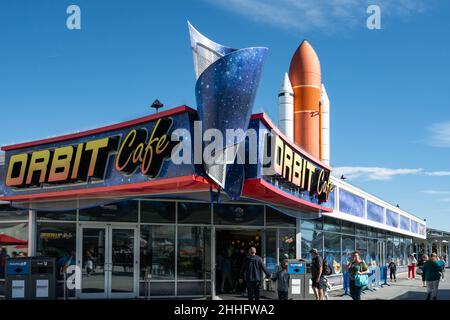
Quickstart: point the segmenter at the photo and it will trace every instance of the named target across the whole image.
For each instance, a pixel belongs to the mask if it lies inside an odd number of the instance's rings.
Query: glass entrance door
[[[137,296],[137,276],[138,272],[137,268],[138,264],[137,243],[137,226],[118,226],[110,225],[106,226],[92,225],[81,225],[80,232],[78,259],[78,265],[81,270],[81,283],[80,298],[133,298]]]

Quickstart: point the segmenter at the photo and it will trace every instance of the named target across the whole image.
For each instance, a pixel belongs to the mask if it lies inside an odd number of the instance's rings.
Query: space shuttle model
[[[325,87],[322,83],[321,78],[321,69],[320,62],[317,55],[312,47],[307,41],[303,41],[294,53],[290,64],[289,75],[285,74],[280,92],[278,96],[279,120],[279,127],[285,136],[311,155],[328,165],[330,160],[330,137],[329,133],[330,121],[330,102]]]

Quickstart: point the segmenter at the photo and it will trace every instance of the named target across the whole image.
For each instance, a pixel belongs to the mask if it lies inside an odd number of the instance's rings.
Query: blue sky
[[[294,51],[303,39],[308,39],[318,54],[322,65],[322,74],[331,102],[331,162],[337,173],[344,172],[352,183],[427,220],[430,227],[450,230],[450,69],[449,14],[450,2],[433,0],[370,1],[381,8],[382,30],[370,30],[366,28],[368,0],[283,0],[273,1],[265,0],[127,1],[1,0],[0,5],[0,145],[9,144],[88,129],[145,115],[152,112],[147,106],[157,97],[168,107],[185,104],[195,107],[194,87],[195,79],[186,21],[190,20],[201,32],[219,43],[233,47],[266,46],[270,48],[254,110],[267,112],[273,120],[277,119],[277,92]],[[81,7],[81,30],[67,30],[66,25],[66,9],[71,3]]]

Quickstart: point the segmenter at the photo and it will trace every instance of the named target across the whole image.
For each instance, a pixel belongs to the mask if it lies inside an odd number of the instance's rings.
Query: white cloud
[[[339,177],[342,175],[349,179],[356,179],[360,178],[370,180],[390,180],[396,176],[405,175],[418,175],[434,177],[445,177],[450,176],[450,171],[425,171],[421,168],[404,168],[396,169],[392,168],[376,167],[357,167],[347,166],[345,167],[339,167],[333,168],[333,176]],[[434,191],[427,189],[425,193]]]
[[[372,4],[380,5],[382,17],[403,17],[422,12],[434,4],[435,0],[380,0],[376,1],[364,0],[279,0],[275,1],[271,0],[203,0],[216,5],[262,24],[269,24],[273,26],[285,29],[302,32],[310,31],[316,29],[330,33],[339,31],[337,29],[345,29],[357,26],[365,27],[368,15],[366,12],[367,7]]]
[[[413,174],[416,175],[422,173],[424,169],[396,169],[377,167],[338,167],[333,169],[333,175],[339,177],[343,175],[349,179],[364,178],[371,180],[391,180],[394,176],[401,175],[409,175]]]
[[[432,125],[429,129],[430,133],[431,131],[431,136],[429,140],[428,139],[428,144],[435,147],[450,147],[450,122],[442,122],[444,123],[439,123]]]
[[[425,190],[423,191],[422,192],[422,193],[430,195],[450,195],[450,191],[434,190]]]
[[[433,172],[427,172],[424,174],[430,176],[441,177],[450,176],[450,171],[435,171]]]

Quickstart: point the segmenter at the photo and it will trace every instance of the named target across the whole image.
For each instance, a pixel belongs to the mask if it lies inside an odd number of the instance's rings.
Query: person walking
[[[414,280],[415,278],[415,270],[417,262],[416,258],[415,258],[414,254],[411,254],[408,261],[408,280]]]
[[[231,260],[227,251],[225,251],[223,255],[222,262],[222,269],[221,267],[222,273],[221,291],[222,293],[226,292],[226,288],[228,288],[230,289],[228,290],[233,290],[233,284],[231,272]],[[226,283],[228,286],[226,287]]]
[[[323,271],[323,260],[318,253],[317,249],[314,248],[309,251],[311,255],[312,259],[311,264],[311,275],[312,287],[316,300],[323,300],[323,283],[324,285],[323,276],[324,276]]]
[[[368,267],[366,263],[361,259],[359,251],[354,251],[351,262],[347,266],[348,271],[350,276],[350,281],[349,285],[350,289],[350,294],[353,300],[361,300],[361,296],[362,286],[356,283],[356,279],[358,276],[367,275],[368,271]]]
[[[444,275],[446,263],[443,257],[444,256],[440,256],[437,262],[438,262],[439,265],[442,269],[441,273],[442,279],[444,279]]]
[[[426,300],[430,300],[431,298],[436,301],[439,287],[439,283],[441,276],[442,267],[439,265],[437,255],[436,253],[432,253],[429,260],[425,263],[423,267],[423,271],[425,275],[425,279],[427,286],[427,296]]]
[[[429,259],[428,256],[429,255],[423,254],[419,260],[419,261],[417,265],[417,273],[421,275],[422,282],[422,286],[425,287],[426,287],[425,275],[423,271],[423,267],[426,262]]]
[[[277,271],[273,277],[271,278],[273,281],[277,281],[277,285],[278,297],[279,300],[288,300],[288,292],[289,288],[290,276],[288,272],[288,264],[287,260],[283,260]]]
[[[390,263],[389,261],[388,267],[390,275],[390,282],[396,282],[396,273],[397,267],[396,263],[395,263],[393,258],[391,258]]]
[[[256,254],[256,248],[252,246],[249,250],[249,254],[246,258],[241,269],[239,282],[241,283],[245,281],[247,287],[248,295],[248,300],[259,300],[259,295],[261,276],[261,272],[265,272],[266,276],[270,278],[270,274],[266,268],[261,257]]]

